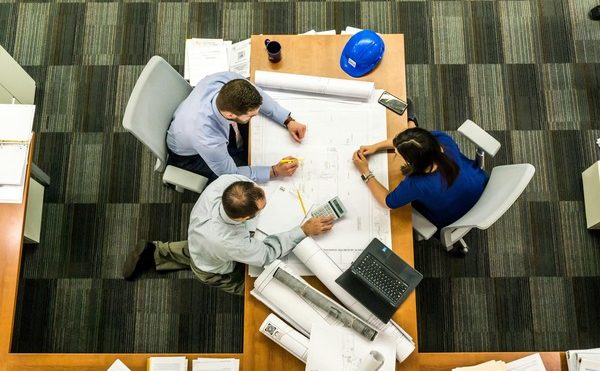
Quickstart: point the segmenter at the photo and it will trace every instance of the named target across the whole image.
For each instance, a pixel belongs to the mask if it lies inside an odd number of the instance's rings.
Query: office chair
[[[441,230],[440,235],[440,241],[447,251],[452,250],[454,244],[459,242],[462,253],[468,252],[468,248],[463,238],[471,229],[476,228],[483,230],[488,228],[500,218],[518,198],[524,190],[534,175],[535,169],[533,165],[525,163],[511,165],[497,166],[492,169],[488,182],[479,200],[464,216]],[[500,148],[500,143],[472,121],[466,120],[457,130],[477,146],[476,155],[476,162],[483,170],[485,161],[485,153],[493,157]],[[437,232],[437,227],[417,211],[413,209],[412,214],[413,228],[417,233],[417,238],[427,240]]]
[[[166,164],[167,155],[166,136],[174,112],[181,102],[188,96],[192,89],[190,85],[162,57],[154,56],[149,61],[140,75],[134,87],[126,107],[123,119],[123,127],[131,133],[149,149],[157,159],[154,170],[162,174],[162,180],[164,184],[170,184],[175,186],[176,191],[181,192],[185,189],[201,194],[207,183],[207,178],[189,171]]]

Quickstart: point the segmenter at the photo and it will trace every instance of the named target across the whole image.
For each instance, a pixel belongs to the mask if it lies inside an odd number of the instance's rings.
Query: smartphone
[[[386,91],[384,91],[378,100],[378,102],[387,108],[400,115],[403,114],[407,107],[407,103]]]

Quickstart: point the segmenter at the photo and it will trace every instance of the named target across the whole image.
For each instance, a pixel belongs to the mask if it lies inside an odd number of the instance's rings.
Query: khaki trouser
[[[245,264],[236,263],[233,272],[225,274],[220,274],[205,272],[197,268],[193,263],[189,254],[187,241],[169,242],[154,241],[156,248],[154,255],[154,259],[157,271],[190,269],[200,281],[207,285],[218,288],[226,292],[238,295],[244,295]]]

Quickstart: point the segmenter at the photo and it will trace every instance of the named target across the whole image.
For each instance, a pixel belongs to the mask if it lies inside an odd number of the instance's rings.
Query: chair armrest
[[[460,133],[472,142],[479,148],[489,155],[493,157],[497,153],[501,146],[499,141],[498,141],[471,120],[467,120],[458,128],[458,132]]]
[[[437,231],[437,227],[433,224],[421,214],[413,208],[412,211],[412,218],[413,228],[423,239],[427,240],[431,238]]]
[[[181,192],[179,189],[183,188],[197,193],[201,193],[206,186],[208,179],[205,177],[189,171],[169,165],[167,166],[163,175],[163,183],[175,185],[177,190]]]

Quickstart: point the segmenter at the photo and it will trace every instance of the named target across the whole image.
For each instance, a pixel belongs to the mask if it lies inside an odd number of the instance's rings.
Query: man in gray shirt
[[[126,279],[133,279],[136,274],[144,265],[153,264],[159,271],[191,268],[197,277],[207,285],[218,287],[226,292],[243,295],[244,277],[244,264],[263,266],[287,254],[306,237],[320,234],[330,230],[333,225],[333,218],[311,218],[302,225],[285,232],[268,236],[262,242],[253,237],[257,222],[255,218],[267,203],[263,190],[244,175],[222,175],[207,187],[201,195],[192,210],[187,241],[171,242],[149,242],[141,241],[130,253],[124,266],[123,274]]]

